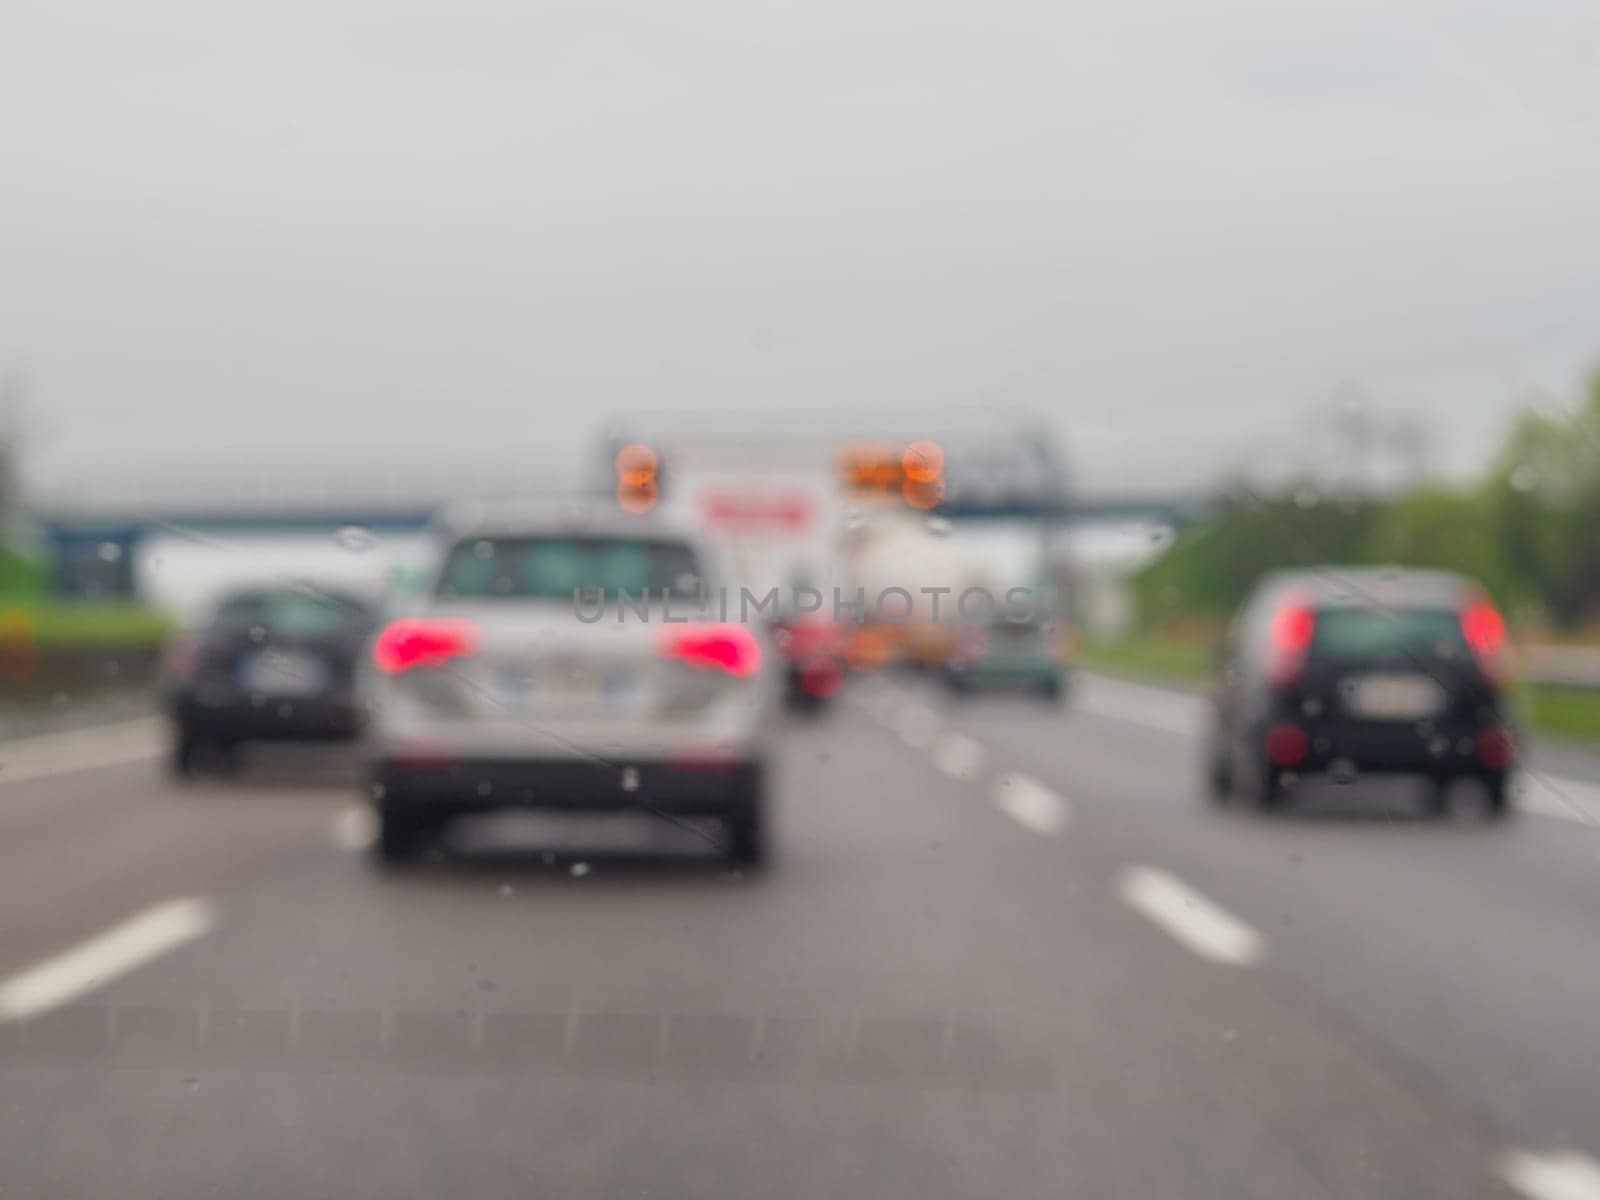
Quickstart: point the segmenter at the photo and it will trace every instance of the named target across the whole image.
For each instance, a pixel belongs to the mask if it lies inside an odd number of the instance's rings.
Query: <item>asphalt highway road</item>
[[[1600,1197],[1600,766],[1578,752],[1539,751],[1511,822],[1484,823],[1469,804],[1444,823],[1414,816],[1408,790],[1364,779],[1343,788],[1310,787],[1294,812],[1266,819],[1209,805],[1200,789],[1198,700],[1142,685],[1085,677],[1062,709],[1025,697],[955,698],[917,679],[862,680],[823,718],[786,723],[775,768],[776,858],[767,871],[741,877],[716,858],[717,829],[630,821],[503,821],[466,829],[440,859],[400,873],[375,870],[363,850],[370,831],[350,762],[337,751],[259,753],[237,777],[175,784],[162,769],[160,724],[146,721],[0,744],[0,1196],[905,1197]]]

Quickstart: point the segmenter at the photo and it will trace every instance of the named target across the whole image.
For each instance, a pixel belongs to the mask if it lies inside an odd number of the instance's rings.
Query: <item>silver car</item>
[[[775,658],[761,630],[716,617],[723,594],[713,553],[700,537],[654,520],[596,506],[472,506],[444,516],[429,584],[408,613],[394,615],[379,631],[363,666],[364,694],[371,714],[364,743],[377,824],[376,852],[387,863],[413,858],[453,817],[506,808],[639,810],[673,819],[709,814],[721,818],[730,857],[754,866],[765,852],[764,761],[779,693]]]

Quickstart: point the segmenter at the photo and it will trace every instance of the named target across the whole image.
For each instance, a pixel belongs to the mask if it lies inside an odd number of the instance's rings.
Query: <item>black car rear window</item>
[[[572,601],[578,591],[590,596],[597,590],[611,598],[624,591],[632,597],[659,596],[664,590],[679,596],[692,596],[700,589],[700,569],[690,546],[671,540],[564,536],[472,539],[457,543],[449,552],[437,589],[440,596],[467,598],[512,598]]]
[[[1343,608],[1319,609],[1315,618],[1311,650],[1312,660],[1326,662],[1357,662],[1381,660],[1447,659],[1468,652],[1457,613],[1447,608]]]
[[[260,628],[272,636],[325,637],[359,630],[370,620],[370,611],[364,603],[348,595],[284,589],[256,591],[231,595],[220,601],[211,625],[218,631],[237,632]]]

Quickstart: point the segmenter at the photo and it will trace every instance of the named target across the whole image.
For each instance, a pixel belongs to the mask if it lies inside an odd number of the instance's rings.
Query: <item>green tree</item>
[[[1381,562],[1454,571],[1479,581],[1503,604],[1521,599],[1495,526],[1493,500],[1481,491],[1467,492],[1437,486],[1417,489],[1388,505],[1374,526],[1370,543],[1370,557]]]
[[[1485,487],[1498,542],[1518,600],[1539,602],[1561,624],[1572,626],[1600,615],[1600,375],[1591,377],[1584,400],[1573,413],[1526,412],[1518,419],[1496,459]]]
[[[1264,574],[1276,569],[1332,564],[1370,563],[1369,536],[1382,507],[1370,500],[1334,502],[1304,487],[1285,495],[1261,496],[1244,489],[1218,507],[1208,519],[1185,530],[1169,550],[1137,575],[1134,584],[1140,622],[1147,627],[1175,616],[1227,617],[1234,611]]]

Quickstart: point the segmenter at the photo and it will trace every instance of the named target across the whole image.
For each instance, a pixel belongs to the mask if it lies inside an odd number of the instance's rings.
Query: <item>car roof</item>
[[[1450,572],[1393,566],[1353,567],[1327,565],[1289,571],[1274,572],[1265,584],[1275,594],[1291,590],[1304,596],[1317,607],[1454,607],[1464,595],[1475,590],[1475,585],[1466,578]]]
[[[451,539],[479,536],[522,536],[556,534],[674,539],[696,544],[702,540],[697,530],[649,512],[640,514],[629,513],[611,500],[599,501],[588,497],[563,500],[478,500],[458,502],[441,511],[434,520],[435,531]]]
[[[294,595],[327,600],[346,605],[369,606],[373,597],[363,595],[360,590],[341,584],[326,584],[310,579],[289,579],[285,578],[243,582],[230,585],[215,593],[212,603],[214,607],[242,600]]]

